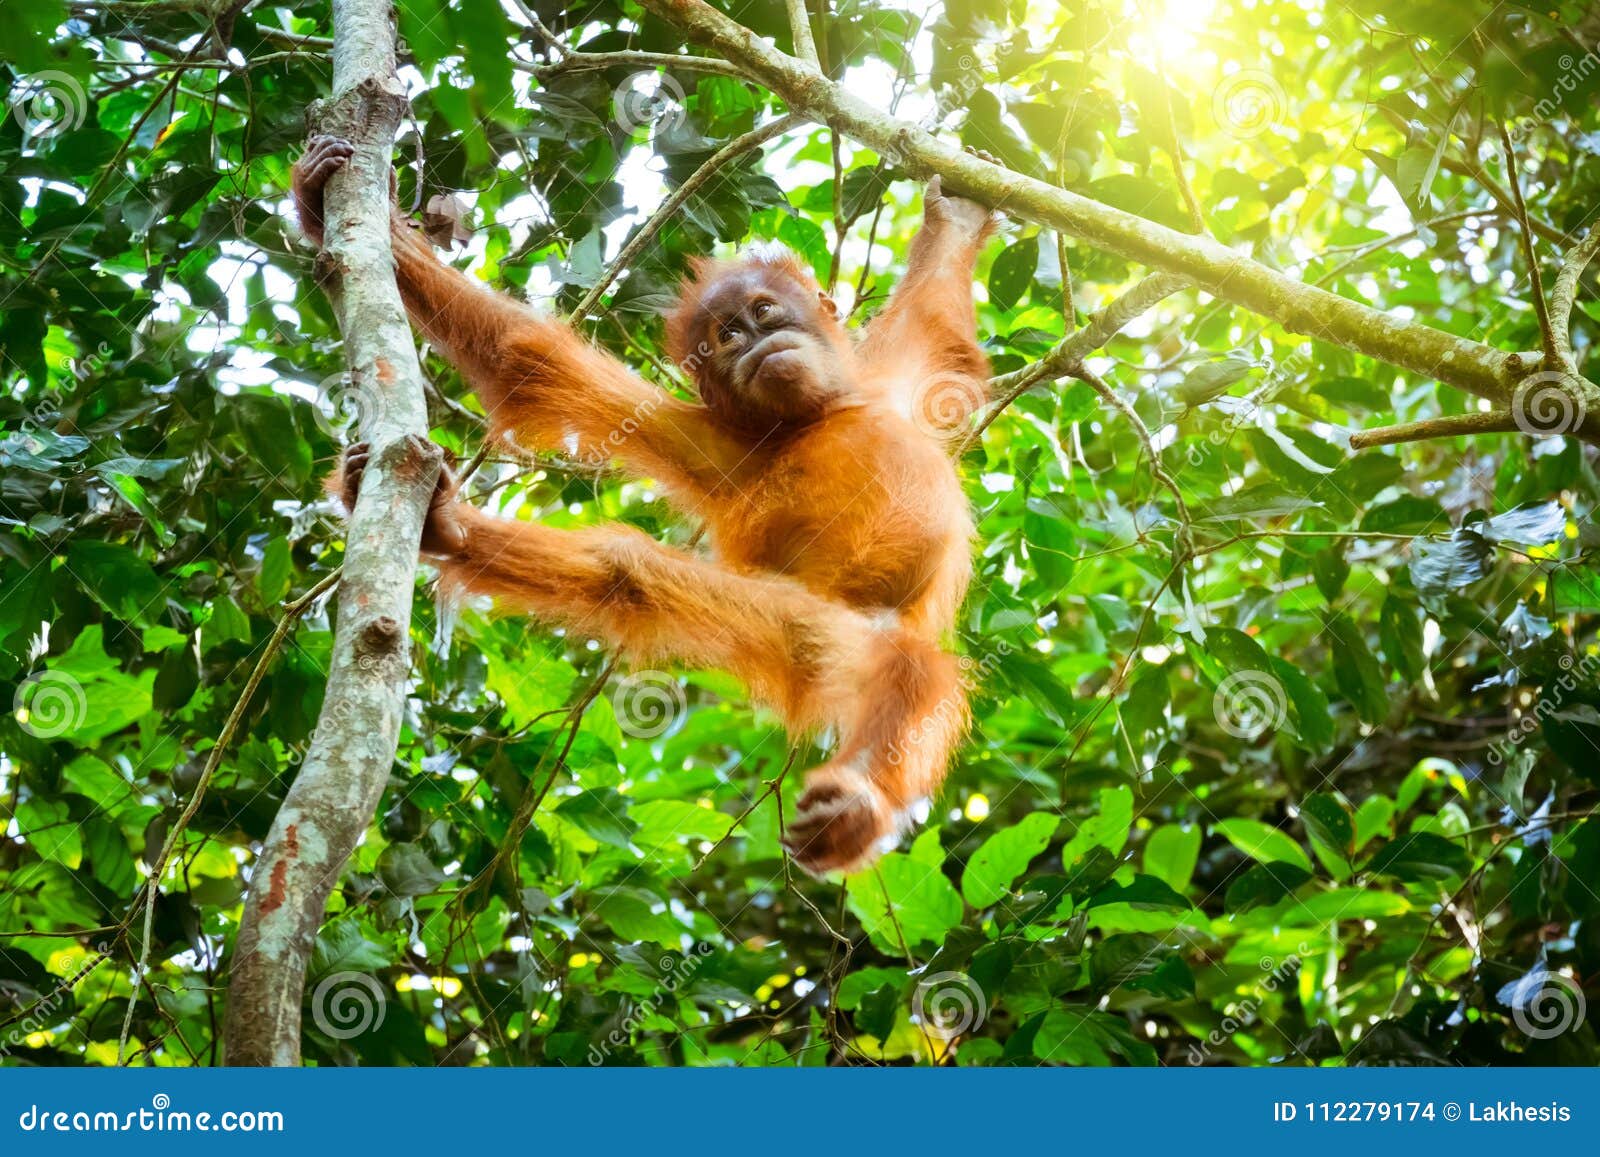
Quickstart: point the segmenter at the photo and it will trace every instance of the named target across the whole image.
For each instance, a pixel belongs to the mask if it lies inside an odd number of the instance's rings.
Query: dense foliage
[[[596,645],[467,606],[447,615],[419,591],[408,720],[382,806],[330,904],[307,987],[306,1058],[319,1064],[1041,1064],[1594,1063],[1600,1053],[1582,996],[1600,974],[1600,660],[1594,449],[1576,437],[1490,434],[1351,451],[1352,430],[1476,408],[1458,391],[1285,330],[1192,289],[1165,299],[1090,362],[1145,425],[1181,500],[1156,477],[1137,428],[1084,381],[1047,382],[1009,405],[962,453],[980,541],[959,644],[978,688],[973,733],[927,826],[874,869],[839,882],[789,871],[777,841],[804,769],[817,762],[718,673],[619,671]],[[317,722],[331,637],[325,581],[342,560],[341,522],[318,482],[372,399],[343,387],[339,334],[283,200],[308,105],[329,88],[326,0],[268,0],[245,13],[217,0],[32,0],[0,9],[0,351],[0,694],[0,1045],[4,1064],[99,1064],[132,1063],[215,1064],[232,948],[252,861]],[[814,20],[822,66],[886,109],[1089,197],[1187,231],[1195,208],[1216,239],[1309,283],[1504,350],[1538,350],[1541,335],[1511,192],[1521,188],[1547,283],[1600,204],[1600,24],[1582,2],[1043,0],[823,0]],[[684,52],[683,36],[626,1],[399,0],[414,120],[396,147],[400,198],[483,279],[566,313],[601,279],[629,233],[717,147],[783,110],[761,86],[716,71],[565,67],[525,17],[533,10],[569,50]],[[920,216],[919,183],[872,153],[809,125],[728,163],[675,214],[585,327],[651,379],[682,388],[659,354],[659,311],[690,256],[768,238],[794,247],[862,318],[891,289]],[[997,374],[1033,362],[1081,320],[1147,272],[1090,245],[1011,219],[981,260],[979,322]],[[473,500],[562,527],[619,518],[683,546],[697,535],[650,488],[562,459],[521,465],[497,453],[472,480]],[[429,354],[436,439],[465,458],[478,448],[481,410],[445,362]],[[1600,329],[1600,308],[1585,285],[1571,328],[1580,363]],[[789,51],[782,4],[728,8]],[[140,889],[157,863],[166,864],[147,942]]]

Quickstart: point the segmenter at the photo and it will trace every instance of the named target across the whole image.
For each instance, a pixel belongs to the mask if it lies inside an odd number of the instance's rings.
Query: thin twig
[[[1147,426],[1129,403],[1098,375],[1081,364],[1073,371],[1072,376],[1088,384],[1106,403],[1121,414],[1129,423],[1142,445],[1145,455],[1150,459],[1153,478],[1171,493],[1180,519],[1186,528],[1193,522],[1180,488],[1164,467]]]
[[[786,762],[778,775],[772,780],[766,782],[764,791],[744,809],[729,827],[728,831],[707,850],[691,868],[691,874],[698,871],[720,847],[728,841],[760,804],[780,789],[795,761],[799,751],[799,747],[791,747]]]
[[[1072,375],[1084,358],[1102,347],[1125,326],[1167,297],[1187,287],[1190,283],[1182,277],[1171,274],[1155,274],[1145,278],[1101,309],[1090,315],[1083,327],[1075,330],[1039,359],[1022,369],[991,378],[987,390],[995,399],[977,425],[956,447],[956,457],[961,456],[987,429],[1002,412],[1027,390],[1045,381]]]
[[[592,311],[618,275],[651,243],[667,221],[694,193],[731,161],[807,120],[799,114],[789,114],[732,140],[717,150],[667,198],[655,212],[629,239],[616,258],[570,314],[572,320],[582,319]]]
[[[1519,235],[1529,274],[1532,300],[1540,331],[1546,361],[1545,368],[1552,370],[1562,366],[1561,348],[1556,339],[1544,293],[1537,255],[1534,246],[1532,229],[1520,185],[1515,148],[1503,122],[1497,122],[1504,155],[1508,187],[1512,197],[1514,214],[1520,225]]]

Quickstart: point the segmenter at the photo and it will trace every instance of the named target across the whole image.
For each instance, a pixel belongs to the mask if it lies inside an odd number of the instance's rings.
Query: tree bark
[[[349,526],[331,668],[324,706],[308,753],[256,862],[231,966],[225,1056],[229,1065],[299,1065],[304,978],[329,893],[375,812],[395,756],[409,671],[409,625],[421,528],[441,459],[428,439],[422,374],[395,280],[390,238],[390,174],[392,146],[407,103],[395,70],[395,43],[390,0],[334,0],[333,97],[312,114],[322,131],[344,136],[356,144],[356,155],[328,184],[325,250],[320,259],[344,335],[351,387],[361,404],[362,435],[374,449]]]
[[[948,191],[971,196],[1027,220],[1056,228],[1156,270],[1178,274],[1216,296],[1275,321],[1289,331],[1327,341],[1503,404],[1508,403],[1520,377],[1538,366],[1536,361],[1393,316],[1297,281],[1207,237],[1185,234],[980,159],[940,140],[922,128],[893,117],[785,54],[701,0],[640,0],[644,8],[681,28],[689,39],[711,49],[781,97],[795,110],[835,127],[917,175],[940,174]]]

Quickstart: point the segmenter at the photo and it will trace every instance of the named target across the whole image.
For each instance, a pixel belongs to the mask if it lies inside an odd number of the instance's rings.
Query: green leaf
[[[1107,1066],[1112,1062],[1101,1046],[1096,1034],[1089,1028],[1092,1009],[1054,1009],[1047,1013],[1034,1038],[1033,1053],[1039,1060],[1054,1064]]]
[[[1378,847],[1364,865],[1365,869],[1375,874],[1393,875],[1406,880],[1445,879],[1463,876],[1472,869],[1472,859],[1459,844],[1429,832],[1412,832],[1386,842]]]
[[[258,590],[263,603],[270,607],[282,601],[289,589],[292,573],[292,567],[289,545],[285,539],[277,538],[269,541],[264,548],[263,559],[258,577]]]
[[[1176,891],[1183,892],[1188,886],[1197,862],[1202,840],[1201,826],[1195,824],[1167,824],[1153,830],[1146,841],[1143,861],[1144,873],[1162,880]]]
[[[959,924],[963,914],[962,898],[941,871],[910,855],[894,852],[883,857],[874,868],[849,876],[846,881],[847,904],[881,952],[897,956],[913,953],[920,944],[940,942],[945,933]]]
[[[961,891],[968,904],[975,908],[987,908],[1008,893],[1012,884],[1034,858],[1044,851],[1059,824],[1058,818],[1046,812],[1035,812],[1014,825],[990,835],[968,861],[962,875]]]
[[[82,539],[73,542],[67,551],[66,568],[108,611],[119,618],[143,624],[151,623],[164,607],[165,584],[138,553],[126,547],[97,540]]]
[[[1131,832],[1133,816],[1133,793],[1126,785],[1098,790],[1097,795],[1097,814],[1087,819],[1081,824],[1062,850],[1062,861],[1069,875],[1077,862],[1094,848],[1104,848],[1113,856],[1120,854]]]
[[[1255,864],[1234,879],[1225,893],[1224,906],[1229,914],[1240,915],[1259,907],[1276,904],[1313,877],[1309,868],[1282,862]]]
[[[70,817],[68,805],[62,801],[32,797],[15,806],[14,813],[19,832],[28,845],[43,859],[57,862],[68,868],[75,869],[81,864],[83,847],[79,824]]]
[[[555,814],[574,825],[599,842],[624,850],[629,850],[633,836],[639,825],[630,817],[627,799],[611,787],[587,790],[562,802],[555,810]]]
[[[1300,818],[1313,844],[1345,860],[1349,860],[1354,850],[1355,830],[1351,814],[1341,802],[1331,794],[1318,792],[1307,796],[1300,805]]]
[[[1385,680],[1376,659],[1358,628],[1346,615],[1338,614],[1329,617],[1327,624],[1335,680],[1341,692],[1352,704],[1363,721],[1375,725],[1382,723],[1388,714],[1389,706]]]
[[[1272,655],[1270,659],[1271,673],[1285,690],[1288,699],[1289,721],[1304,746],[1315,753],[1323,751],[1331,746],[1334,736],[1334,726],[1327,698],[1323,691],[1297,667],[1284,659]]]
[[[997,256],[992,264],[988,281],[990,303],[1003,313],[1012,310],[1031,285],[1039,256],[1039,239],[1036,233],[1011,244]]]
[[[387,888],[396,895],[409,898],[433,893],[445,880],[445,875],[431,860],[423,849],[416,844],[400,843],[385,848],[378,861],[378,874]]]
[[[595,914],[613,929],[618,937],[626,941],[648,941],[670,948],[678,948],[687,929],[672,915],[666,901],[643,887],[618,886],[595,889],[592,893]]]
[[[1299,843],[1287,833],[1260,821],[1243,817],[1220,820],[1213,825],[1213,830],[1224,837],[1242,853],[1263,863],[1287,863],[1301,868],[1308,872],[1312,870],[1311,860]]]
[[[685,840],[717,841],[726,835],[733,825],[733,816],[681,800],[661,799],[637,804],[631,810],[630,817],[638,826],[632,838],[642,846],[659,847]]]

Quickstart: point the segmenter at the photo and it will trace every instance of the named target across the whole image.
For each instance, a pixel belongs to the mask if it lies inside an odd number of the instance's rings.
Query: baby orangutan
[[[906,275],[889,303],[856,343],[809,271],[786,251],[761,251],[732,262],[699,261],[666,325],[670,353],[699,389],[698,405],[662,392],[568,329],[439,262],[425,238],[397,216],[392,234],[400,289],[413,324],[456,364],[489,413],[493,429],[528,449],[564,450],[656,480],[676,507],[707,526],[716,561],[672,549],[622,524],[566,530],[493,517],[455,498],[455,478],[440,479],[420,548],[440,565],[446,587],[485,594],[571,632],[597,637],[633,663],[675,662],[730,671],[798,733],[831,729],[838,742],[832,759],[809,773],[784,842],[798,863],[813,873],[864,867],[901,834],[916,806],[936,791],[968,721],[958,660],[942,649],[969,581],[972,523],[947,443],[983,399],[988,364],[976,341],[971,286],[977,252],[994,225],[989,209],[942,193],[937,178],[926,188],[923,226],[911,247]],[[320,136],[296,166],[294,191],[304,232],[321,246],[323,184],[353,153],[348,142]],[[336,486],[352,509],[367,459],[366,446],[351,446]]]

